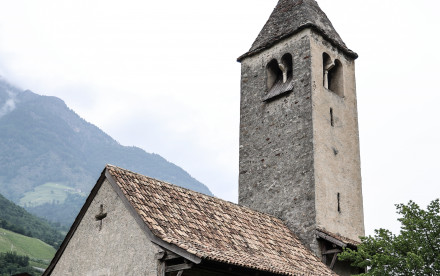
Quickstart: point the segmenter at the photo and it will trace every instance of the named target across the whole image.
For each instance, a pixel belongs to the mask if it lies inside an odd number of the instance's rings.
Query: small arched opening
[[[329,71],[328,75],[329,83],[329,89],[333,92],[342,97],[344,96],[343,87],[343,68],[341,63],[339,60],[335,60],[334,64],[335,64],[333,68]]]
[[[337,59],[332,61],[330,57],[327,53],[323,53],[323,86],[336,94],[342,97],[344,96],[343,77],[343,67],[341,62]]]
[[[282,73],[278,65],[278,64],[277,60],[274,59],[270,61],[267,66],[267,89],[268,91],[272,88],[279,78],[281,78],[282,74]]]
[[[284,55],[283,56],[281,60],[282,67],[284,67],[283,74],[283,83],[285,83],[292,79],[293,75],[293,59],[291,54],[289,53],[288,53]]]
[[[330,68],[332,63],[330,56],[326,53],[323,53],[323,86],[328,89],[329,88],[328,83],[328,68]]]
[[[287,53],[282,56],[280,63],[277,59],[273,59],[266,65],[267,75],[267,83],[266,81],[267,88],[267,92],[264,97],[262,101],[267,101],[271,99],[275,98],[285,93],[293,91],[293,59],[291,54]]]

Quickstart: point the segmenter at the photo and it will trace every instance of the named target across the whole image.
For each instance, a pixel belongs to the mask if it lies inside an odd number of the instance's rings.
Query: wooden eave
[[[350,242],[346,242],[332,236],[324,232],[319,229],[316,229],[315,233],[318,238],[321,238],[342,248],[346,248],[346,247],[354,249],[357,249],[357,245],[354,241]]]

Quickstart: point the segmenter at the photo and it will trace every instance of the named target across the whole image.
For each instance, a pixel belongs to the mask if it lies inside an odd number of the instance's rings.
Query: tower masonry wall
[[[339,51],[317,34],[312,31],[311,42],[312,84],[314,169],[316,207],[316,225],[327,230],[355,240],[364,235],[364,227],[359,142],[358,120],[355,78],[355,63],[353,59],[347,58]],[[339,95],[324,87],[323,56],[324,52],[328,54],[332,61],[339,60],[342,67],[341,71],[342,87]]]
[[[314,231],[316,227],[315,213],[315,200],[313,139],[311,55],[310,40],[311,31],[306,29],[289,38],[282,41],[261,53],[242,60],[240,132],[239,197],[239,203],[259,211],[273,215],[281,219],[298,235],[305,245],[315,252],[319,250]],[[289,52],[293,58],[293,76],[294,90],[266,102],[262,101],[268,91],[266,84],[267,80],[266,65],[275,58],[280,63],[282,56]]]
[[[91,204],[75,232],[51,275],[73,276],[80,275],[98,276],[127,275],[138,275],[157,276],[157,260],[154,255],[159,251],[158,247],[152,244],[110,184],[106,179]],[[101,221],[97,221],[95,217],[101,210],[101,203],[103,206],[103,211],[108,215]]]

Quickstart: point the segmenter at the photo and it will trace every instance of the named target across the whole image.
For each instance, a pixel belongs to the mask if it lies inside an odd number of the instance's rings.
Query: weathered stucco
[[[316,197],[316,222],[318,227],[322,227],[331,232],[359,241],[359,236],[364,236],[363,206],[360,161],[357,107],[355,77],[355,62],[333,47],[319,35],[312,32],[311,41],[313,122],[314,165]],[[328,54],[332,60],[338,60],[342,63],[343,97],[340,96],[328,89],[324,88],[323,71],[323,52]],[[330,107],[333,114],[333,127],[331,123]],[[338,208],[338,192],[339,196],[339,211]]]
[[[107,180],[105,180],[84,216],[51,275],[58,275],[63,276],[70,275],[74,276],[81,275],[97,276],[124,275],[157,275],[157,262],[155,255],[159,250],[147,237],[111,186]],[[102,221],[102,226],[100,226],[101,222],[96,220],[95,216],[99,213],[101,203],[103,206],[103,211],[108,214]]]

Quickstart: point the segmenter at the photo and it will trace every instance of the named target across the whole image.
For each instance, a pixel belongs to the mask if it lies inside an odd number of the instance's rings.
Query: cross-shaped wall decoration
[[[96,221],[100,221],[99,230],[103,229],[102,228],[102,222],[105,217],[106,219],[107,213],[104,213],[103,208],[104,210],[103,204],[100,205],[100,210],[99,215],[98,213],[95,217]]]

